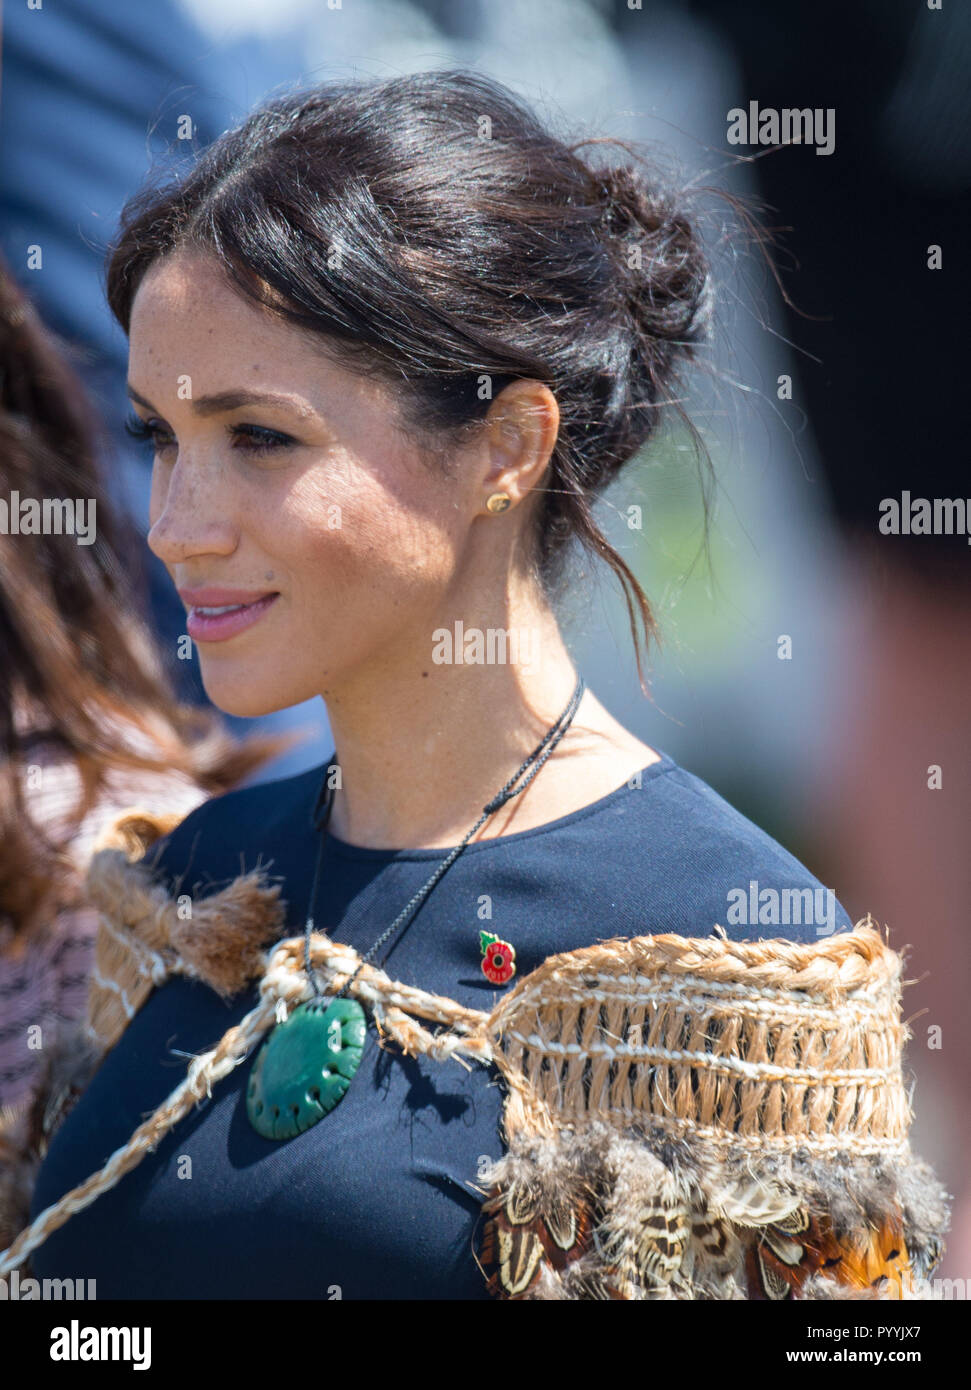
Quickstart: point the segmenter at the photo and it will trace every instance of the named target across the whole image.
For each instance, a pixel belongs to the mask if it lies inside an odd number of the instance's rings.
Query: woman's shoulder
[[[619,937],[672,932],[689,937],[709,936],[718,927],[733,941],[777,937],[811,942],[853,926],[834,889],[824,884],[795,855],[723,797],[715,788],[662,753],[660,758],[599,803],[559,824],[564,832],[559,859],[576,892],[579,914],[588,916],[598,902],[600,921],[608,914]]]
[[[640,820],[635,819],[634,828],[648,828],[662,821],[666,837],[673,847],[678,847],[697,863],[713,863],[737,857],[743,860],[762,859],[802,873],[808,872],[786,847],[701,777],[693,773],[666,754],[662,754],[661,759],[628,784],[632,792],[645,791],[647,796],[633,796],[629,805],[640,811]]]

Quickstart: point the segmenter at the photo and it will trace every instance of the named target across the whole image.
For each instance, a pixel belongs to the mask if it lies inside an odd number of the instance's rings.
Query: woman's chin
[[[306,696],[288,690],[281,686],[256,679],[249,681],[238,676],[231,679],[226,672],[207,671],[203,662],[201,671],[202,683],[208,698],[221,712],[232,717],[256,718],[275,713],[300,703]]]

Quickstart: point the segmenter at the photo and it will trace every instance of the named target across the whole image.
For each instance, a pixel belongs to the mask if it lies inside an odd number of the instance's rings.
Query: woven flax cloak
[[[550,957],[485,1013],[401,983],[364,965],[350,990],[370,1010],[382,1038],[436,1060],[495,1065],[505,1082],[505,1154],[477,1179],[484,1195],[476,1253],[492,1296],[508,1299],[927,1299],[948,1224],[948,1196],[933,1172],[909,1147],[910,1105],[904,1089],[901,1052],[909,1034],[900,1012],[902,959],[868,922],[810,945],[778,940],[740,943],[667,934],[615,940]],[[93,861],[87,889],[102,914],[87,1018],[80,1033],[52,1049],[45,1086],[29,1111],[0,1120],[0,1250],[0,1275],[24,1264],[48,1235],[123,1177],[222,1078],[249,1056],[280,1015],[311,996],[302,968],[303,938],[280,939],[284,918],[278,890],[256,872],[239,876],[224,890],[193,902],[191,919],[137,858],[178,820],[132,811],[115,823],[108,846]],[[154,988],[180,972],[204,981],[225,997],[259,980],[260,1003],[208,1052],[193,1059],[183,1082],[107,1163],[23,1230],[34,1174],[51,1136],[103,1057]],[[312,958],[325,988],[338,990],[360,962],[356,951],[317,933]]]

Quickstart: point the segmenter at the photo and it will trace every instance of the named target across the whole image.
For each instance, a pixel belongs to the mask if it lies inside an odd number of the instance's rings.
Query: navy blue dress
[[[403,1057],[394,1045],[381,1049],[370,1018],[362,1063],[342,1102],[312,1129],[283,1143],[264,1139],[251,1128],[244,1109],[249,1057],[132,1172],[49,1238],[32,1258],[34,1276],[95,1278],[98,1298],[475,1299],[488,1296],[474,1255],[481,1195],[475,1184],[482,1159],[500,1157],[501,1084],[492,1068]],[[806,941],[853,926],[844,910],[797,860],[694,776],[665,756],[629,785],[543,826],[467,846],[391,949],[385,968],[393,977],[486,1011],[500,993],[481,973],[479,929],[491,930],[516,947],[518,979],[551,955],[614,937],[666,932],[706,937],[719,922],[734,940],[782,936]],[[152,993],[56,1134],[37,1178],[31,1219],[103,1164],[185,1075],[186,1057],[208,1049],[258,1001],[255,986],[226,1004],[205,984],[177,977]],[[197,808],[149,857],[171,891],[204,895],[260,863],[282,879],[289,935],[303,930],[317,845],[312,816],[323,768],[226,795]],[[334,938],[365,952],[446,856],[442,849],[392,851],[355,847],[330,836],[323,863],[316,924]],[[835,915],[796,925],[780,922],[773,908],[786,891],[807,889]]]

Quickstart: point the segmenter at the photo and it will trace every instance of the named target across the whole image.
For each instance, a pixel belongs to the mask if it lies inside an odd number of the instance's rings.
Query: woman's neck
[[[447,848],[460,843],[482,812],[566,710],[579,678],[554,619],[538,614],[528,663],[508,660],[511,629],[506,629],[506,660],[500,660],[502,639],[497,632],[453,624],[447,641],[442,635],[437,661],[406,659],[395,669],[325,694],[341,773],[341,787],[336,791],[329,828],[336,837],[358,846],[376,848]],[[529,829],[578,809],[619,786],[627,775],[658,757],[613,720],[588,690],[567,731],[527,789],[490,817],[474,838],[479,840]]]

